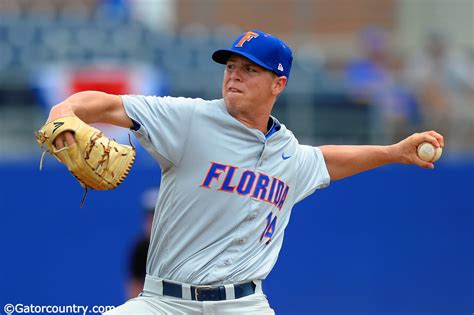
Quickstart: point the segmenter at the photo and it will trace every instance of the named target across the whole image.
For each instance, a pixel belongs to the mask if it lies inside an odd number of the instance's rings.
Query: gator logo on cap
[[[239,41],[235,46],[236,47],[243,47],[243,43],[251,41],[253,38],[257,38],[259,35],[260,34],[250,31],[249,31],[245,33],[245,34]]]

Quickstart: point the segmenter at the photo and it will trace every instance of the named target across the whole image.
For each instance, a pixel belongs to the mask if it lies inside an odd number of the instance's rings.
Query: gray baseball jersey
[[[329,184],[330,178],[320,149],[299,144],[292,132],[274,118],[271,130],[266,136],[259,130],[248,128],[228,113],[224,100],[207,101],[200,99],[123,95],[122,100],[128,116],[140,125],[135,134],[141,143],[159,162],[162,172],[160,194],[157,202],[147,263],[147,274],[161,278],[192,284],[226,284],[265,278],[276,262],[293,205],[318,189]]]

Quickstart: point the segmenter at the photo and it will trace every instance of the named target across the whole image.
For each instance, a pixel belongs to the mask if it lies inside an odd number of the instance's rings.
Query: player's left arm
[[[331,180],[336,180],[351,176],[358,173],[376,168],[390,163],[414,164],[424,168],[434,168],[433,163],[424,161],[417,156],[417,148],[421,143],[426,142],[433,144],[436,148],[444,146],[444,137],[435,131],[426,131],[428,132],[416,133],[395,144],[384,146],[360,145],[327,145],[319,147],[322,151]]]

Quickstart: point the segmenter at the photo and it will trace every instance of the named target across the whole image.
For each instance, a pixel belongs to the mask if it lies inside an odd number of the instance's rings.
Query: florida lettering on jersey
[[[242,172],[238,172],[239,167],[212,162],[211,161],[210,166],[200,187],[204,188],[211,189],[211,184],[215,181],[221,184],[217,190],[222,192],[235,193],[242,196],[246,196],[266,202],[271,203],[280,210],[285,202],[289,189],[288,185],[278,178],[262,173],[256,173],[251,170],[242,170]],[[236,177],[234,176],[240,174]]]

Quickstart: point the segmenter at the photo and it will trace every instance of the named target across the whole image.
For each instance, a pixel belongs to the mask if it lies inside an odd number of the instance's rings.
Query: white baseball
[[[442,153],[442,149],[441,147],[437,148],[434,147],[431,143],[425,142],[418,146],[417,153],[420,158],[425,161],[430,162],[436,162],[440,157]]]

